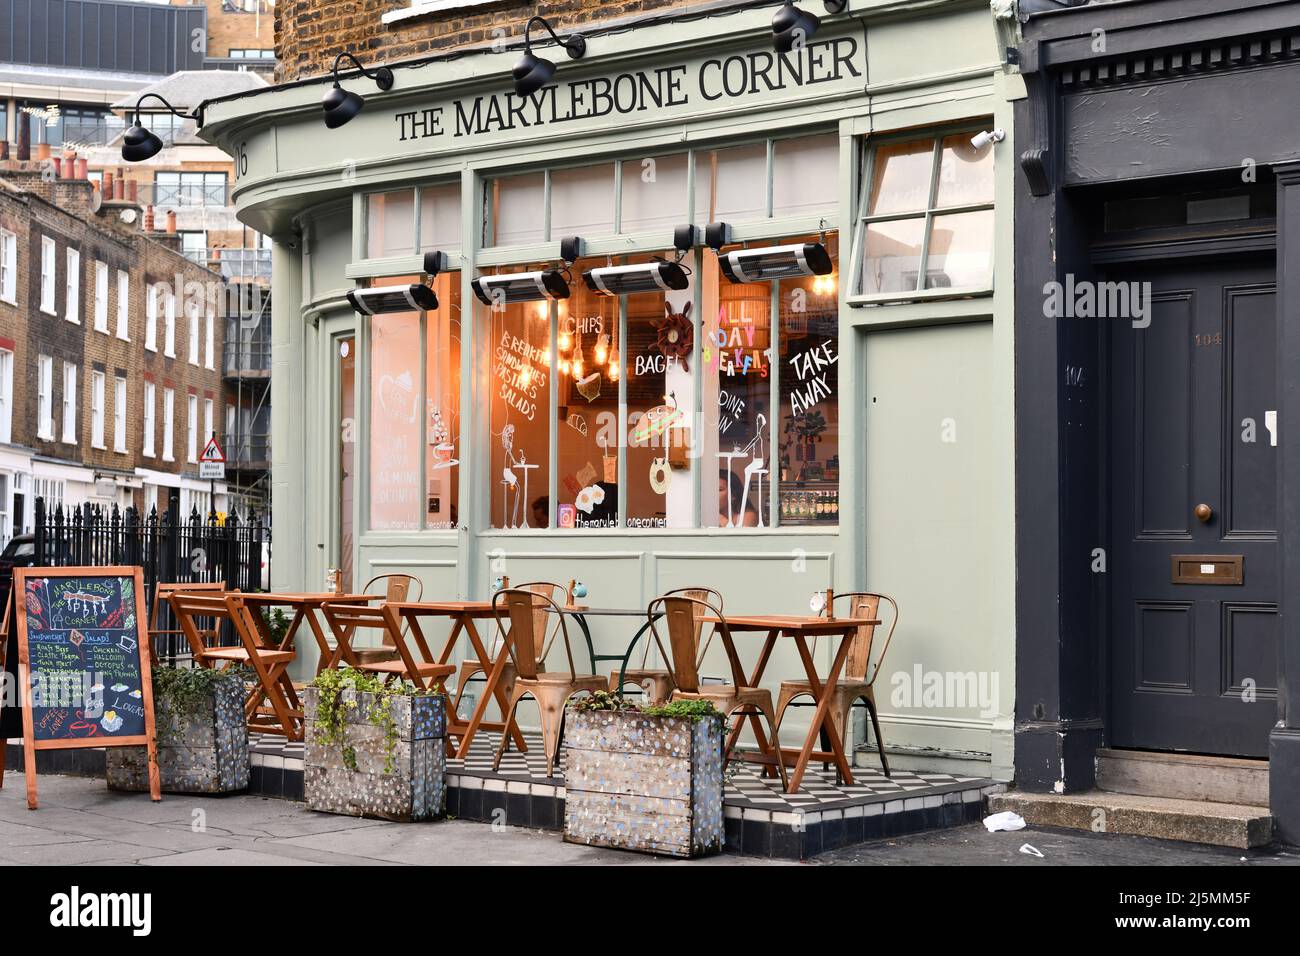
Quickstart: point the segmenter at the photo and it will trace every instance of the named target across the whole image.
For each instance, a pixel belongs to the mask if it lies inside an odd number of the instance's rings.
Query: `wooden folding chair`
[[[268,648],[261,643],[259,631],[251,616],[257,612],[244,603],[238,591],[223,596],[179,590],[170,595],[169,601],[191,648],[193,659],[197,666],[220,669],[236,664],[246,665],[254,671],[258,683],[246,696],[245,714],[249,730],[283,735],[291,740],[303,740],[302,708],[286,669],[295,657],[293,651]],[[206,647],[197,619],[212,619],[219,628],[221,621],[229,620],[240,642],[239,647]]]
[[[160,583],[155,586],[153,605],[149,621],[149,645],[152,664],[156,666],[159,662],[157,637],[161,635],[177,635],[184,637],[183,629],[178,626],[174,628],[160,628],[160,613],[164,607],[170,607],[169,599],[172,594],[182,591],[210,594],[224,594],[227,586],[221,582]],[[220,635],[220,626],[199,630],[206,646],[214,646]]]
[[[409,680],[421,691],[441,687],[445,678],[455,672],[455,665],[431,662],[432,655],[421,635],[416,637],[422,659],[416,659],[409,649],[402,628],[402,622],[394,610],[386,605],[374,606],[351,603],[338,603],[326,601],[321,606],[321,610],[335,638],[345,650],[344,661],[350,649],[351,636],[359,630],[376,629],[383,631],[386,643],[392,646],[397,656],[396,660],[365,660],[355,657],[347,663],[359,670],[384,675],[385,683],[393,677]]]

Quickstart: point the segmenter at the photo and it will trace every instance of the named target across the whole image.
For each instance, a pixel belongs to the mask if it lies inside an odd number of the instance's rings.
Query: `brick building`
[[[85,501],[136,507],[225,508],[226,488],[218,482],[213,502],[209,483],[197,480],[197,457],[224,414],[223,379],[219,363],[224,341],[221,277],[180,253],[175,234],[147,234],[151,221],[135,203],[100,199],[101,193],[87,178],[50,178],[43,163],[0,162],[0,492],[0,540],[31,527],[35,497],[71,505]]]
[[[382,62],[403,61],[465,47],[491,47],[494,42],[519,40],[530,17],[538,14],[575,30],[620,20],[644,20],[656,14],[688,6],[703,11],[723,4],[682,0],[626,0],[612,4],[585,0],[545,0],[536,3],[519,0],[281,0],[275,5],[276,79],[282,82],[328,72],[336,55],[344,49],[360,53],[370,60]]]

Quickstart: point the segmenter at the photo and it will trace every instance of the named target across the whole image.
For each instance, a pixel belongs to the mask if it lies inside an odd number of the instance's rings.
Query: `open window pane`
[[[696,152],[695,192],[696,198],[696,222],[741,221],[765,218],[767,213],[767,151],[765,143]]]
[[[460,184],[420,188],[420,251],[457,251],[461,248]]]
[[[491,331],[489,439],[490,524],[495,528],[546,527],[549,479],[551,345],[550,340],[550,307],[548,302],[529,302],[492,307],[478,306],[487,315]],[[543,267],[535,265],[510,267],[503,272],[529,271]]]
[[[838,522],[839,430],[838,379],[839,361],[837,275],[785,279],[779,282],[780,319],[779,384],[781,407],[778,437],[779,523],[783,526],[829,525]],[[836,236],[826,239],[833,259],[838,262]]]
[[[627,347],[625,351],[627,382],[627,522],[629,527],[691,527],[694,523],[694,483],[697,471],[690,453],[696,377],[693,354],[696,322],[692,304],[695,275],[687,289],[627,295]],[[645,256],[632,258],[630,262],[651,261]]]
[[[569,236],[587,236],[614,232],[615,168],[613,164],[603,164],[596,166],[554,170],[551,174],[551,238],[557,239]]]
[[[876,148],[870,192],[868,215],[881,215],[912,211],[925,211],[929,202],[934,144],[933,138],[885,145]]]
[[[971,144],[971,134],[965,133],[945,137],[942,142],[936,206],[941,207],[992,202],[994,197],[993,162],[994,150],[991,144],[978,151]]]
[[[833,213],[836,207],[839,178],[839,140],[835,134],[778,140],[774,144],[773,175],[773,216],[801,216]]]
[[[617,458],[619,372],[618,298],[592,292],[580,281],[573,282],[571,299],[557,302],[556,370],[558,390],[556,424],[558,431],[558,490],[557,525],[562,528],[608,528],[617,526],[619,486]],[[576,277],[584,269],[606,265],[603,259],[580,260],[573,269]]]
[[[622,167],[621,194],[621,232],[626,233],[672,228],[687,221],[689,217],[687,206],[689,154],[680,153],[672,155],[625,161]]]
[[[415,252],[414,191],[410,189],[374,194],[367,197],[367,258],[377,258],[410,255]]]
[[[925,218],[870,223],[866,230],[866,243],[861,292],[865,294],[915,291],[917,287],[925,228]]]
[[[434,287],[439,303],[438,311],[426,314],[425,461],[426,488],[425,511],[425,528],[443,530],[454,529],[458,524],[458,494],[459,460],[463,454],[460,439],[461,276],[459,272],[447,272],[435,277]]]
[[[495,246],[539,242],[545,240],[545,178],[542,172],[506,177],[492,181],[487,192],[492,210],[492,225],[488,245]]]
[[[705,256],[703,266],[705,334],[702,359],[704,426],[702,466],[718,476],[716,503],[711,480],[703,482],[702,523],[707,527],[745,527],[771,524],[767,502],[757,485],[768,488],[770,480],[770,454],[773,424],[769,359],[773,283],[732,283],[722,275],[715,256]]]
[[[938,215],[933,219],[926,274],[926,288],[988,288],[992,280],[993,210],[985,210],[953,215]]]

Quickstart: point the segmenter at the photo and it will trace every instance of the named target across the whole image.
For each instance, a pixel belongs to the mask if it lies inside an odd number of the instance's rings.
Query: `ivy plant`
[[[309,684],[318,691],[317,716],[313,739],[323,746],[339,746],[345,767],[354,772],[358,770],[355,747],[347,738],[347,714],[359,708],[358,694],[371,694],[375,701],[366,715],[371,725],[382,729],[384,736],[384,774],[394,773],[397,769],[396,754],[399,733],[392,709],[393,699],[401,697],[442,696],[446,693],[441,686],[422,691],[409,681],[385,683],[381,677],[345,666],[323,671]],[[345,695],[345,691],[352,691],[352,695]]]
[[[227,681],[237,681],[242,684],[253,677],[252,672],[246,668],[237,666],[223,669],[195,668],[155,667],[152,671],[152,684],[155,701],[166,701],[172,712],[182,719],[188,720],[199,716],[201,710],[210,702],[217,687]]]

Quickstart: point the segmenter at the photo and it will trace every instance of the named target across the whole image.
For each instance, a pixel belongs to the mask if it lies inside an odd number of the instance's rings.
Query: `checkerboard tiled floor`
[[[733,762],[728,772],[724,801],[727,807],[785,811],[800,809],[827,809],[977,789],[992,783],[987,779],[940,773],[920,773],[895,769],[891,777],[872,767],[854,768],[854,785],[837,783],[834,771],[823,771],[820,764],[810,764],[799,791],[784,794],[778,778],[763,778],[757,766]],[[496,773],[491,770],[498,738],[495,734],[479,733],[464,760],[448,760],[448,776],[462,775],[526,783],[563,788],[563,751],[554,777],[546,777],[544,753],[539,735],[526,734],[529,752],[521,755],[512,745]],[[300,768],[304,757],[304,745],[269,735],[253,735],[250,739],[254,765],[265,760],[292,770]]]

